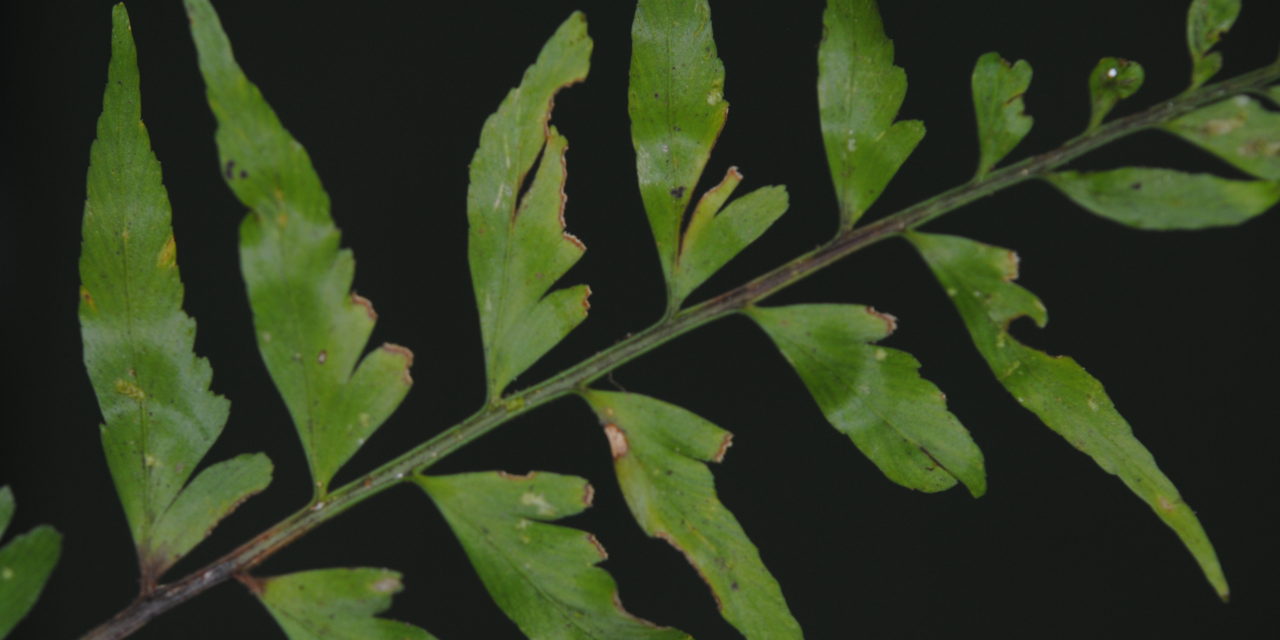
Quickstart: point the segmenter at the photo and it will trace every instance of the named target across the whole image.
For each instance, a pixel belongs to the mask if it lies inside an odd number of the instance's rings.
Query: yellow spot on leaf
[[[88,289],[82,285],[79,291],[82,302],[92,311],[96,313],[97,312],[96,303]]]
[[[142,389],[137,384],[121,379],[117,379],[114,384],[115,391],[121,394],[136,400],[141,401],[146,399],[146,395]]]
[[[176,244],[174,236],[170,234],[157,256],[157,266],[160,268],[171,268],[175,266],[176,260]]]
[[[0,571],[0,578],[7,581],[13,579],[15,574],[13,570],[9,567],[4,567],[2,571]]]
[[[877,348],[874,353],[875,360],[880,361],[884,361],[887,357],[887,351],[882,348]]]
[[[553,516],[558,512],[553,505],[549,503],[543,495],[532,491],[528,491],[521,495],[521,503],[526,506],[532,506],[536,508],[539,516]]]
[[[1160,510],[1169,513],[1173,512],[1176,507],[1176,502],[1168,500],[1165,496],[1161,495],[1157,497],[1157,504]]]

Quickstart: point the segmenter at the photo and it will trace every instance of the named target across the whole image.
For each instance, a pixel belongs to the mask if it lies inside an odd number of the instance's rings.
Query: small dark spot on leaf
[[[248,177],[248,173],[245,169],[241,169],[239,173],[239,178],[244,179]]]
[[[660,95],[657,91],[653,95],[654,98],[657,99],[661,96]]]
[[[685,192],[685,186],[679,186],[674,188],[670,191],[670,195],[674,198],[678,199],[682,198]]]
[[[735,591],[739,591],[739,586],[738,582],[735,581],[731,583],[731,590]]]
[[[1141,182],[1135,182],[1130,185],[1130,189],[1135,190],[1139,190],[1143,187]]]
[[[233,172],[235,164],[235,160],[228,160],[225,165],[224,172],[225,178],[229,180],[233,179]]]

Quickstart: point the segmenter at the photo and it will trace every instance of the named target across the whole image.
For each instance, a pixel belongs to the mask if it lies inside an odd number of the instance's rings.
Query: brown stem
[[[924,223],[971,202],[1024,181],[1038,177],[1094,149],[1134,133],[1159,126],[1204,105],[1248,91],[1261,89],[1280,78],[1280,60],[1270,65],[1172,99],[1090,131],[1049,152],[1026,159],[860,227],[840,233],[831,242],[730,291],[668,317],[648,329],[627,338],[547,380],[503,398],[366,475],[338,489],[281,522],[216,561],[174,583],[160,585],[82,637],[86,640],[122,639],[146,624],[149,620],[229,578],[241,576],[280,549],[345,510],[422,471],[459,448],[517,416],[585,386],[627,362],[688,331],[752,305],[852,253]]]

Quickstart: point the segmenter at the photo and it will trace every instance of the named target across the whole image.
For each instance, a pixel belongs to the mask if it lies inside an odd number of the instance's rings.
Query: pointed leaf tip
[[[793,619],[779,585],[762,562],[758,551],[735,518],[716,497],[713,477],[705,463],[721,461],[731,441],[731,434],[700,417],[677,406],[638,394],[592,391],[581,394],[596,413],[610,443],[616,473],[632,515],[648,536],[663,539],[681,552],[709,586],[724,618],[748,638],[802,638],[798,623]]]
[[[658,627],[623,610],[612,576],[596,565],[607,557],[604,547],[589,533],[549,522],[579,513],[591,504],[593,489],[583,478],[543,472],[515,475],[497,471],[414,478],[416,483],[431,497],[454,532],[493,599],[527,636],[583,639],[626,638],[638,640],[687,640],[689,636],[675,629]]]
[[[981,178],[993,168],[1025,137],[1032,127],[1034,118],[1024,113],[1023,97],[1032,79],[1032,68],[1024,59],[1011,64],[995,52],[989,52],[979,58],[973,72],[971,84],[977,121],[980,152],[979,164],[976,177]]]
[[[832,426],[846,435],[889,479],[905,487],[927,492],[943,491],[961,481],[975,498],[987,490],[983,455],[959,420],[946,409],[945,397],[938,388],[918,374],[920,363],[908,353],[874,344],[895,328],[893,317],[859,305],[811,304],[768,308],[754,307],[745,312],[765,331],[799,375]]]
[[[510,91],[495,113],[486,120],[470,169],[468,196],[468,253],[485,352],[489,399],[496,399],[513,380],[559,342],[586,317],[585,287],[580,285],[547,293],[553,284],[580,258],[586,247],[565,229],[566,140],[549,122],[555,93],[586,78],[592,46],[582,14],[575,13],[553,34],[517,88]],[[526,193],[519,193],[527,173],[537,160],[536,172]]]
[[[1006,331],[1011,321],[1024,315],[1043,320],[1045,308],[1033,294],[1011,281],[1016,274],[1015,263],[1009,259],[1013,252],[960,237],[914,233],[908,235],[956,306],[976,346],[999,381],[1020,404],[1037,415],[1044,424],[1094,460],[1105,472],[1118,476],[1132,492],[1145,502],[1179,537],[1218,594],[1224,598],[1229,589],[1212,544],[1196,516],[1158,466],[1150,452],[1134,437],[1131,427],[1117,411],[1100,383],[1069,357],[1049,355],[1020,343]]]
[[[230,44],[208,0],[185,0],[209,104],[218,122],[216,137],[223,176],[238,199],[250,209],[240,228],[240,256],[262,359],[288,408],[302,444],[317,492],[323,494],[335,473],[400,404],[408,390],[408,350],[379,348],[361,358],[377,317],[369,300],[351,292],[355,264],[350,250],[339,249],[340,235],[329,214],[329,200],[304,148],[285,129],[256,86],[251,83],[235,61]]]
[[[886,35],[874,0],[830,0],[823,15],[824,33],[818,54],[819,79],[818,84],[819,114],[828,163],[840,208],[840,230],[851,228],[879,196],[923,137],[925,130],[920,121],[894,121],[905,97],[907,82],[905,72],[893,64],[893,43]]]

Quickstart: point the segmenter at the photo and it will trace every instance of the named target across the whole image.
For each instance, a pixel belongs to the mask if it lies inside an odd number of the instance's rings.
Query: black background
[[[1220,605],[1175,536],[1120,484],[1014,404],[992,379],[927,269],[900,240],[872,247],[776,296],[775,302],[838,301],[870,304],[899,316],[901,329],[885,344],[914,353],[985,451],[991,491],[977,502],[958,490],[930,497],[891,485],[829,426],[764,336],[742,319],[725,320],[681,338],[615,373],[616,384],[680,404],[737,433],[734,448],[715,470],[720,496],[752,536],[810,638],[907,638],[979,634],[991,637],[1240,637],[1275,623],[1277,561],[1274,556],[1276,413],[1277,212],[1239,228],[1192,233],[1142,233],[1094,218],[1036,182],[972,204],[929,226],[1020,251],[1024,284],[1046,302],[1053,322],[1042,332],[1021,321],[1014,332],[1034,347],[1072,355],[1097,376],[1207,526],[1233,585],[1233,603]],[[590,79],[559,96],[553,120],[570,141],[567,223],[590,249],[565,280],[592,285],[591,318],[516,384],[538,380],[653,322],[661,309],[660,276],[636,189],[626,107],[630,5],[577,0],[533,3],[217,3],[239,61],[310,155],[333,200],[333,215],[358,261],[355,286],[381,313],[371,344],[392,340],[415,350],[415,391],[338,478],[341,483],[465,417],[482,403],[482,358],[465,256],[466,169],[482,123],[570,10],[585,9],[596,44]],[[20,506],[11,532],[48,521],[65,534],[62,559],[36,608],[14,633],[20,638],[73,638],[128,604],[136,589],[133,552],[96,436],[100,415],[82,366],[76,317],[77,259],[86,167],[109,54],[110,3],[30,0],[3,3],[6,120],[0,260],[5,322],[0,482],[13,485]],[[1089,117],[1085,79],[1097,58],[1113,54],[1145,63],[1148,83],[1119,115],[1178,93],[1185,86],[1184,1],[934,2],[883,2],[884,21],[911,82],[902,116],[924,120],[930,132],[869,216],[880,216],[969,179],[977,156],[968,80],[974,59],[990,49],[1031,62],[1036,74],[1026,101],[1037,126],[1011,157],[1045,151],[1078,132]],[[186,575],[300,506],[309,498],[304,461],[285,412],[256,354],[236,258],[236,229],[243,212],[219,177],[212,128],[180,3],[133,2],[146,119],[172,201],[187,310],[199,322],[196,350],[213,362],[215,390],[233,400],[231,420],[208,460],[261,449],[276,463],[276,481],[245,504],[169,575]],[[753,0],[711,3],[731,114],[700,191],[730,165],[740,166],[748,187],[787,184],[792,209],[768,234],[694,296],[723,290],[822,242],[835,226],[835,208],[819,136],[814,85],[821,6]],[[638,615],[709,638],[736,638],[693,571],[664,543],[648,540],[630,520],[611,474],[607,445],[586,407],[566,399],[521,418],[438,465],[434,471],[542,469],[587,476],[598,488],[595,508],[567,522],[599,535],[627,607]],[[400,487],[369,501],[279,553],[259,569],[263,575],[330,566],[387,566],[407,574],[390,616],[419,624],[443,638],[516,638],[518,631],[490,601],[434,507],[416,489]],[[227,583],[152,622],[137,638],[279,637],[268,615],[239,584]],[[1075,163],[1084,169],[1143,163],[1239,175],[1169,136],[1146,132]],[[1280,5],[1252,0],[1224,45],[1226,77],[1274,60]]]

